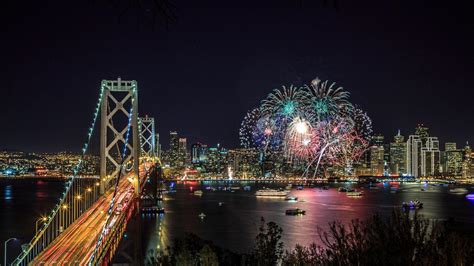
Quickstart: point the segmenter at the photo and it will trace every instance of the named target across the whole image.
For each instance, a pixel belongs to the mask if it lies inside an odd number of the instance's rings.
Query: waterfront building
[[[406,155],[406,171],[408,175],[416,177],[419,177],[421,173],[420,168],[420,158],[422,143],[420,136],[416,135],[410,135],[406,143],[407,150]]]
[[[261,169],[258,157],[260,153],[255,149],[232,149],[234,150],[229,150],[228,155],[228,163],[232,168],[235,172],[235,176],[243,179],[259,177],[261,174]]]
[[[179,138],[178,147],[178,165],[181,166],[185,166],[187,162],[187,139],[182,137]]]
[[[175,167],[178,166],[179,150],[179,140],[178,133],[175,131],[171,131],[170,134],[169,151],[168,149],[167,156],[167,161],[171,167]]]
[[[471,157],[472,151],[468,143],[466,141],[466,145],[464,148],[464,155],[462,165],[462,178],[465,179],[471,178]]]
[[[390,145],[390,165],[389,163],[391,175],[392,174],[399,175],[406,174],[406,162],[407,144],[404,139],[404,136],[400,135],[400,129],[395,137],[394,135],[394,140]]]
[[[155,136],[155,140],[156,156],[161,158],[162,148],[161,150],[160,138],[159,133],[156,133]]]
[[[375,176],[379,176],[384,175],[384,169],[385,165],[384,160],[385,151],[384,146],[384,139],[383,135],[374,135],[371,140],[371,145],[369,149],[370,155],[370,162],[371,174]]]
[[[421,176],[432,176],[440,174],[440,157],[439,142],[437,137],[426,137],[425,143],[421,149],[421,163],[420,167],[421,169]]]
[[[449,176],[457,177],[461,177],[462,173],[462,166],[464,154],[464,150],[458,149],[454,149],[456,150],[449,150],[445,151],[445,159],[446,157],[445,165],[445,169],[446,169],[445,173]]]
[[[191,160],[192,164],[202,164],[206,162],[207,160],[207,149],[208,151],[207,145],[200,143],[196,143],[192,145],[191,154]]]

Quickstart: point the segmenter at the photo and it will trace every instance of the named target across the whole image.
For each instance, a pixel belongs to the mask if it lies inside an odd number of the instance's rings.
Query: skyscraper
[[[384,137],[381,135],[376,135],[372,137],[372,145],[369,150],[370,150],[370,166],[372,174],[376,176],[380,176],[384,174]]]
[[[415,130],[415,135],[419,136],[420,139],[423,145],[424,146],[426,142],[428,137],[429,137],[428,128],[422,124],[418,124]]]
[[[422,144],[421,138],[417,135],[410,135],[406,143],[406,150],[407,148],[406,157],[406,170],[407,174],[415,177],[419,177],[421,173],[420,168],[420,162],[419,164]]]
[[[464,154],[464,150],[457,149],[457,146],[455,142],[447,142],[446,144],[445,142],[444,163],[444,174],[446,174],[450,176],[458,176],[458,177],[462,175],[462,166]]]
[[[404,140],[404,136],[400,135],[400,129],[395,137],[394,135],[394,142],[390,143],[390,169],[391,173],[397,175],[406,174],[407,145],[407,144]]]
[[[170,134],[170,141],[168,155],[168,160],[170,164],[170,166],[175,167],[178,165],[179,151],[179,144],[178,133],[175,131],[171,131]]]
[[[427,137],[425,143],[421,149],[421,176],[428,176],[439,175],[440,171],[440,157],[439,142],[437,137]]]
[[[186,164],[187,154],[187,140],[188,139],[180,137],[182,138],[179,138],[178,149],[178,159],[180,166],[184,166]]]
[[[199,143],[196,143],[192,145],[192,149],[191,154],[192,154],[191,159],[192,163],[195,164],[201,164],[206,162],[207,158],[207,145]]]

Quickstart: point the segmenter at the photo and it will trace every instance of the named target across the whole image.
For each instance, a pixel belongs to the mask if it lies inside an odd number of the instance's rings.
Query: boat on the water
[[[304,188],[304,186],[303,185],[299,185],[298,187],[297,185],[297,190],[303,190]]]
[[[345,187],[339,187],[338,192],[347,192],[347,188]]]
[[[467,194],[468,192],[469,191],[465,188],[459,187],[458,188],[454,188],[449,190],[450,193],[461,194]]]
[[[192,193],[197,196],[202,196],[203,195],[203,191],[201,190],[197,190]]]
[[[361,191],[350,191],[345,194],[349,197],[359,197],[363,195],[363,192]]]
[[[292,189],[292,185],[290,182],[285,188],[285,189],[290,190]]]
[[[199,218],[203,219],[207,216],[203,213],[200,213],[198,216]]]
[[[285,197],[285,201],[297,201],[298,199],[298,197],[290,195],[289,195]]]
[[[289,209],[285,211],[285,214],[288,215],[305,215],[306,211],[298,208],[293,208],[295,209]]]
[[[423,204],[422,202],[418,200],[414,200],[407,203],[408,202],[403,202],[402,205],[402,209],[407,210],[419,209],[423,208]]]
[[[291,191],[279,189],[270,189],[266,188],[268,189],[263,189],[257,190],[256,194],[254,194],[258,197],[286,197],[289,193]]]
[[[251,186],[244,186],[243,190],[244,188],[244,191],[250,191],[251,190]]]
[[[219,202],[218,205],[219,207],[220,205],[220,207],[224,205],[224,203],[223,202]]]

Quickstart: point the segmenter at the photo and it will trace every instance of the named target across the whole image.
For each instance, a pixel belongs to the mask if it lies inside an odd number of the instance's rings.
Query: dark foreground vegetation
[[[188,234],[182,239],[175,240],[172,246],[167,248],[164,252],[148,251],[146,265],[296,265],[474,265],[474,240],[469,241],[467,236],[457,233],[452,222],[431,221],[417,214],[410,214],[398,211],[394,211],[390,217],[383,217],[377,214],[365,221],[354,220],[349,224],[344,225],[338,222],[331,223],[328,231],[319,230],[322,245],[312,244],[308,246],[297,246],[290,250],[285,251],[281,238],[283,231],[278,225],[272,222],[265,223],[262,217],[260,229],[254,247],[247,253],[236,253],[217,246],[192,234]]]

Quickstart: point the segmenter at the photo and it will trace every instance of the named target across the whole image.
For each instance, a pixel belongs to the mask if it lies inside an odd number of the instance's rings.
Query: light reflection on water
[[[233,250],[246,251],[252,246],[260,224],[260,218],[264,217],[266,221],[274,221],[283,228],[283,240],[287,248],[292,247],[297,244],[307,245],[313,242],[319,242],[318,228],[327,229],[329,223],[336,220],[347,224],[353,219],[367,219],[376,212],[387,216],[395,209],[401,208],[402,203],[417,199],[424,203],[424,208],[418,212],[428,218],[443,220],[451,218],[463,223],[468,228],[474,226],[474,202],[467,200],[464,194],[455,194],[448,191],[453,187],[418,184],[400,184],[396,183],[378,184],[376,188],[359,188],[359,184],[342,184],[345,186],[353,186],[364,191],[364,196],[356,198],[347,197],[344,193],[336,191],[341,184],[333,185],[331,189],[325,190],[318,188],[306,188],[302,190],[292,190],[291,194],[298,197],[299,202],[288,202],[281,199],[260,198],[254,197],[255,187],[250,192],[242,191],[235,192],[206,190],[204,185],[194,184],[179,184],[177,193],[167,194],[164,203],[166,213],[161,221],[162,234],[166,239],[160,238],[155,234],[151,234],[154,240],[148,241],[148,248],[170,244],[171,239],[183,236],[185,232],[192,232],[205,239],[213,241],[217,244]],[[306,216],[285,216],[285,210],[296,207],[306,210]],[[190,193],[190,185],[194,190],[201,189],[205,192],[201,198]],[[157,232],[154,228],[158,226],[156,222],[144,224],[149,232]],[[201,213],[205,213],[207,218],[201,219],[197,216]],[[474,191],[470,186],[466,186],[471,193]],[[223,206],[219,207],[219,202],[224,202]],[[304,198],[304,202],[299,201]]]

